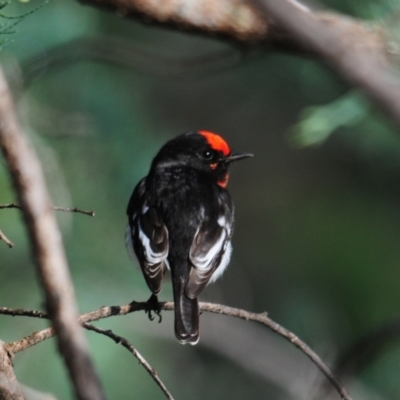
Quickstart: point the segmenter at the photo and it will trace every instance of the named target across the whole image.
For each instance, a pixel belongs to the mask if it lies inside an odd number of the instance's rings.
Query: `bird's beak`
[[[230,163],[232,162],[241,160],[246,158],[253,157],[253,154],[249,153],[234,153],[230,155],[221,159],[220,161],[226,163]]]

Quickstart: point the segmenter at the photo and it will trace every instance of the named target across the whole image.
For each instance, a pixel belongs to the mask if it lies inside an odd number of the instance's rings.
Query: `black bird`
[[[230,163],[253,156],[247,153],[232,153],[226,141],[220,136],[214,133],[200,130],[183,134],[168,142],[162,147],[152,162],[149,174],[137,184],[130,199],[127,211],[129,222],[126,234],[126,243],[131,256],[136,255],[147,284],[155,297],[162,289],[163,276],[166,268],[171,271],[175,308],[175,335],[181,343],[197,344],[199,337],[199,311],[197,298],[207,284],[214,281],[221,276],[228,264],[232,250],[231,241],[234,225],[234,207],[229,193],[226,189],[229,176],[228,170]]]

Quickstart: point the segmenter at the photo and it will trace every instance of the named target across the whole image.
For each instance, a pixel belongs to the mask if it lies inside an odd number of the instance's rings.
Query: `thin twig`
[[[53,210],[58,211],[68,212],[79,213],[94,217],[95,216],[95,212],[93,211],[83,210],[76,207],[70,208],[66,208],[53,206]]]
[[[69,208],[54,206],[52,206],[52,209],[56,211],[79,213],[84,214],[90,216],[95,216],[95,212],[94,211],[84,210],[77,208],[78,207]],[[0,204],[0,209],[6,209],[13,208],[17,209],[22,210],[22,207],[20,205],[13,203],[9,203],[11,204]]]
[[[131,343],[129,343],[126,339],[115,334],[109,330],[104,330],[87,323],[83,322],[82,325],[85,328],[107,336],[111,338],[118,344],[120,344],[126,348],[137,358],[139,362],[149,373],[153,378],[157,384],[165,394],[167,398],[173,400],[173,398],[163,382],[160,379],[157,373],[144,358],[134,347]],[[26,316],[38,318],[43,319],[48,319],[49,317],[47,313],[40,311],[36,310],[14,309],[9,308],[5,307],[0,307],[0,314],[6,315],[17,316]],[[52,329],[50,328],[43,331],[50,331],[54,333]],[[8,344],[7,349],[9,352],[10,348],[10,344]],[[80,319],[82,322],[84,316],[81,316]],[[93,313],[88,313],[93,316]],[[44,341],[45,336],[42,336]]]
[[[159,377],[157,372],[151,366],[146,360],[135,348],[128,340],[114,333],[110,330],[105,330],[88,323],[83,323],[82,326],[87,329],[98,333],[106,336],[114,340],[116,344],[120,344],[127,349],[136,357],[139,362],[148,372],[169,400],[174,400],[173,397]]]
[[[0,204],[0,209],[4,209],[13,208],[20,209],[22,208],[18,205],[14,203],[9,203],[11,204]]]
[[[0,145],[5,163],[15,190],[27,230],[32,252],[41,286],[45,294],[47,310],[57,333],[57,343],[71,378],[76,397],[80,400],[100,400],[105,398],[99,381],[90,357],[86,339],[78,322],[78,309],[60,232],[58,228],[56,219],[51,207],[50,200],[40,163],[33,149],[29,146],[18,121],[14,103],[3,72],[0,67]]]
[[[12,248],[14,245],[14,243],[8,239],[6,235],[0,230],[0,240],[4,241],[8,246],[10,248]]]
[[[202,311],[231,316],[260,323],[267,327],[290,342],[308,356],[311,361],[316,365],[332,384],[344,400],[351,400],[350,396],[345,389],[336,376],[314,351],[305,343],[294,334],[268,317],[266,313],[254,313],[239,309],[217,304],[200,302],[198,307]],[[134,302],[120,306],[106,306],[94,311],[84,314],[79,317],[79,321],[83,324],[112,316],[123,315],[142,310],[148,311],[150,306],[148,302]],[[21,351],[53,336],[54,332],[52,328],[47,328],[26,337],[18,341],[7,344],[9,351],[13,354]],[[9,308],[6,314],[13,315],[20,315],[35,316],[32,311],[26,311],[26,315],[20,310],[14,310],[15,314]],[[174,306],[173,302],[160,303],[161,310],[173,310]],[[44,318],[44,314],[39,314],[38,318]],[[0,314],[2,314],[4,309],[0,309]]]
[[[0,307],[0,314],[4,315],[19,316],[25,316],[32,317],[36,318],[49,319],[48,313],[36,310],[15,309],[14,309],[6,307]]]

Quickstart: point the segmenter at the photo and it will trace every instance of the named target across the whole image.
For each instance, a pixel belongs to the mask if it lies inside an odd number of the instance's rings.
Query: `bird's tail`
[[[173,281],[174,303],[175,325],[175,334],[180,343],[184,344],[188,343],[195,345],[199,340],[199,310],[197,298],[191,299],[186,296],[185,291],[186,280],[182,277],[176,276],[172,276]]]

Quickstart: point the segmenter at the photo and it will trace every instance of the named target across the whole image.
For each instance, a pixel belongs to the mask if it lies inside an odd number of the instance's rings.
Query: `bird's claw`
[[[147,308],[145,311],[148,316],[148,317],[152,322],[154,319],[153,312],[158,316],[159,320],[158,322],[161,323],[162,319],[161,310],[161,306],[156,295],[153,294],[149,299],[147,302]]]

